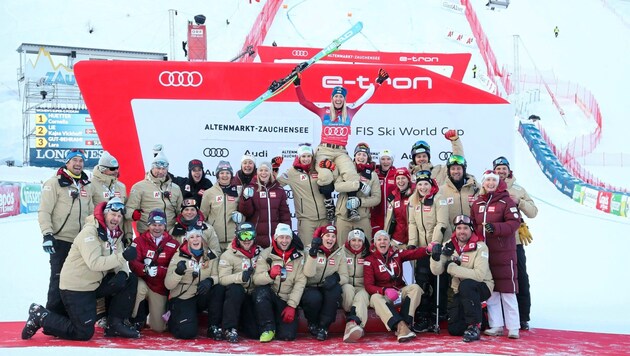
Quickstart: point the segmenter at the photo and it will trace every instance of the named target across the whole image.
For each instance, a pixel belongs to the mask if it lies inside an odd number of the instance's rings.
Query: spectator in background
[[[191,197],[195,199],[197,208],[200,207],[202,198],[205,191],[209,189],[213,186],[212,182],[205,176],[205,172],[203,162],[198,159],[194,159],[188,162],[188,177],[178,177],[172,176],[173,182],[179,186],[184,197]]]
[[[245,222],[237,225],[235,236],[230,247],[221,255],[219,263],[219,281],[226,288],[223,309],[223,325],[225,329],[225,335],[228,342],[235,343],[239,341],[239,329],[244,331],[245,335],[250,338],[259,338],[260,334],[256,320],[255,305],[256,303],[252,296],[255,286],[252,279],[262,249],[255,244],[256,233],[255,228],[251,223]]]
[[[256,228],[256,245],[266,248],[270,246],[273,239],[273,231],[280,222],[291,226],[291,218],[289,208],[287,202],[287,196],[285,191],[275,179],[272,173],[272,167],[270,162],[262,162],[258,167],[256,176],[249,186],[243,189],[242,197],[239,203],[239,211],[245,216],[247,221],[253,224]]]
[[[256,317],[261,334],[260,341],[264,343],[269,342],[276,338],[280,340],[292,340],[296,338],[299,321],[296,312],[306,284],[306,277],[303,272],[304,264],[304,256],[296,244],[297,240],[293,240],[293,232],[288,224],[278,223],[271,246],[262,251],[258,259],[253,280],[257,287],[254,292]]]
[[[222,340],[224,336],[221,326],[225,288],[218,283],[218,265],[219,257],[210,250],[201,230],[193,229],[187,232],[186,238],[180,246],[179,251],[171,260],[165,280],[165,287],[170,290],[169,301],[169,309],[168,329],[178,339],[191,339],[197,336],[199,326],[198,319],[198,313],[208,311],[208,323],[207,336],[216,340]]]
[[[43,183],[38,214],[38,221],[43,237],[42,249],[50,255],[50,276],[46,309],[61,315],[67,315],[59,290],[60,273],[73,242],[83,227],[85,220],[94,210],[92,187],[87,175],[83,171],[86,158],[82,150],[72,149],[66,154],[65,165],[59,168],[53,177]]]
[[[493,166],[494,172],[506,183],[508,192],[521,214],[521,223],[516,233],[516,248],[518,279],[518,289],[517,298],[520,320],[520,330],[529,330],[531,300],[529,278],[526,266],[526,257],[524,247],[528,245],[532,241],[531,234],[527,225],[522,218],[523,214],[529,218],[535,218],[538,212],[538,209],[533,200],[528,194],[526,190],[519,185],[515,183],[515,179],[508,160],[504,157],[500,156],[493,161]]]
[[[431,162],[431,150],[430,146],[426,141],[420,140],[413,144],[410,154],[413,160],[409,163],[409,168],[412,178],[419,170],[430,170],[433,178],[437,181],[438,185],[442,185],[445,181],[447,176],[447,171],[445,166],[440,164],[434,166]],[[452,148],[452,153],[456,155],[464,156],[464,150],[463,145],[456,130],[451,129],[444,133],[444,137],[451,142]]]
[[[482,190],[472,206],[471,211],[475,231],[479,231],[489,250],[489,265],[495,284],[490,298],[487,301],[489,328],[484,331],[485,335],[494,336],[503,335],[503,326],[507,326],[509,339],[518,339],[520,324],[516,295],[518,288],[515,234],[520,225],[520,216],[514,201],[510,198],[505,181],[500,180],[499,176],[492,171],[488,170],[482,175]]]
[[[372,234],[381,229],[385,229],[385,218],[387,215],[388,208],[387,199],[394,191],[396,187],[395,175],[396,169],[393,165],[394,161],[394,156],[390,149],[383,149],[380,154],[379,159],[379,163],[376,167],[375,171],[378,177],[381,190],[381,199],[379,204],[372,209],[371,214]]]
[[[128,318],[131,314],[137,286],[137,278],[128,271],[127,262],[136,258],[137,252],[134,246],[124,248],[122,241],[123,231],[119,228],[123,220],[125,207],[121,200],[116,197],[107,202],[101,202],[93,210],[93,214],[87,217],[84,228],[78,234],[71,247],[60,274],[60,292],[64,310],[67,311],[67,317],[34,303],[30,305],[28,318],[21,335],[22,339],[30,339],[42,326],[45,334],[69,340],[78,340],[85,341],[91,339],[94,333],[97,314],[96,299],[104,297],[110,300],[108,311],[109,315],[105,331],[105,336],[117,336],[137,339],[140,335],[138,331],[123,324],[124,319]]]
[[[365,290],[364,285],[364,275],[363,266],[365,259],[369,253],[369,244],[363,231],[357,228],[350,231],[346,242],[344,246],[349,282],[342,285],[342,304],[343,308],[346,312],[346,325],[344,333],[343,341],[351,343],[356,342],[364,335],[364,330],[368,317],[369,295]]]
[[[162,332],[166,330],[166,323],[162,317],[166,310],[168,291],[164,284],[169,264],[179,247],[179,242],[172,237],[166,230],[166,214],[160,209],[154,209],[149,213],[148,224],[148,230],[141,234],[134,241],[137,251],[137,257],[129,262],[130,269],[138,278],[138,286],[131,320],[139,332],[144,326],[149,316],[149,325],[153,331]]]
[[[449,217],[449,228],[445,237],[450,236],[450,232],[455,228],[452,222],[455,216],[462,215],[470,216],[470,206],[476,198],[480,188],[477,183],[474,176],[467,173],[467,164],[466,160],[463,156],[452,154],[447,161],[448,178],[440,187],[440,194],[441,198],[437,204],[448,207]]]
[[[291,167],[284,173],[277,176],[277,179],[281,186],[290,186],[293,196],[294,209],[298,222],[298,235],[305,245],[309,245],[316,228],[327,225],[326,211],[324,201],[324,196],[320,193],[317,183],[317,171],[315,170],[312,147],[308,144],[300,144],[297,150],[297,154]]]
[[[221,249],[221,251],[225,251],[230,245],[233,238],[236,225],[244,221],[243,215],[238,211],[239,195],[239,190],[237,186],[233,184],[233,170],[231,164],[227,161],[220,161],[215,169],[216,183],[213,187],[205,191],[202,199],[200,211],[208,224],[213,227],[217,235]]]
[[[149,212],[157,208],[161,209],[165,212],[167,220],[167,231],[174,227],[175,219],[183,198],[182,193],[178,185],[174,184],[168,173],[169,162],[163,152],[159,151],[152,161],[151,168],[146,174],[145,178],[132,186],[127,203],[127,214],[126,218],[132,219],[137,222],[137,228],[139,233],[145,232],[149,226],[147,224]]]

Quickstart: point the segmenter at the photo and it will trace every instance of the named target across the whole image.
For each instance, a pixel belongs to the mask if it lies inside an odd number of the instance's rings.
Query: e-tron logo
[[[307,57],[309,53],[305,50],[293,50],[292,53],[293,56],[298,57]]]
[[[230,152],[227,148],[205,148],[203,151],[204,156],[209,157],[228,157]]]
[[[189,71],[165,71],[159,74],[159,81],[162,86],[169,87],[197,87],[201,85],[203,81],[203,78],[200,72],[196,71],[189,72]]]
[[[432,78],[428,77],[415,77],[411,78],[407,77],[391,77],[382,83],[389,85],[395,89],[402,90],[408,90],[410,89],[415,90],[421,87],[431,90],[432,88]],[[345,79],[340,76],[322,76],[322,88],[333,88],[337,86],[344,86],[346,87],[356,85],[361,89],[365,89],[369,88],[370,83],[373,82],[373,78],[365,77],[361,75],[354,79]],[[419,84],[421,83],[426,83],[423,85]]]
[[[323,128],[324,132],[324,135],[329,136],[341,137],[345,137],[350,134],[349,133],[350,128],[349,127],[327,126]]]

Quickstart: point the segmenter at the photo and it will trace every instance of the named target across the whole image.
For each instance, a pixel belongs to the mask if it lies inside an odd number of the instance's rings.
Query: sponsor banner
[[[207,61],[207,31],[205,25],[199,25],[193,24],[189,22],[188,27],[188,61]]]
[[[616,215],[620,216],[624,213],[623,208],[624,210],[625,197],[623,194],[617,193],[612,193],[612,195],[610,203],[610,213]]]
[[[599,196],[599,192],[598,190],[591,186],[584,186],[583,189],[583,197],[581,203],[583,203],[581,204],[590,208],[595,208],[598,206]]]
[[[573,200],[578,203],[582,204],[583,199],[584,189],[583,191],[584,186],[580,184],[576,184],[574,187],[573,192]]]
[[[24,66],[25,78],[35,81],[45,89],[49,86],[57,86],[61,85],[72,86],[76,86],[77,84],[73,69],[61,64],[55,64],[51,55],[44,47],[40,47],[40,49],[34,64],[29,58],[28,65]]]
[[[17,215],[20,214],[20,199],[19,184],[7,182],[0,182],[0,218]]]
[[[39,208],[41,193],[41,184],[21,183],[20,188],[20,213],[28,213],[37,212]]]
[[[626,195],[622,198],[622,205],[621,212],[621,216],[628,217],[630,216],[630,196]]]
[[[65,164],[65,158],[70,149],[44,148],[30,148],[29,155],[30,165],[35,166],[56,168]],[[103,151],[102,149],[83,149],[86,156],[85,168],[92,167],[98,164],[98,161]],[[125,154],[121,152],[120,154]]]
[[[471,57],[471,53],[412,53],[390,52],[363,51],[353,50],[338,50],[323,58],[323,61],[328,61],[358,63],[381,64],[400,64],[415,65],[432,71],[459,81],[462,81],[469,64]],[[289,62],[296,63],[308,60],[321,50],[321,48],[291,47],[257,46],[259,58],[263,62]]]
[[[604,191],[600,191],[599,190],[596,204],[596,208],[607,213],[610,213],[611,208],[612,192]]]

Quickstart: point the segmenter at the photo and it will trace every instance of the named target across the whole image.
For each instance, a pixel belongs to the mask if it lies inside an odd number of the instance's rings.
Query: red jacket
[[[178,251],[179,243],[169,234],[165,231],[159,246],[155,244],[155,240],[151,235],[149,229],[134,240],[137,251],[137,258],[129,262],[129,266],[132,272],[145,281],[148,287],[154,292],[163,295],[168,295],[168,291],[164,285],[164,280],[166,276],[169,264],[174,254]],[[145,265],[144,258],[152,259],[152,264],[158,265],[158,274],[154,277],[147,276],[144,270]]]
[[[495,284],[494,291],[505,293],[518,293],[516,245],[515,234],[520,225],[520,215],[514,201],[510,198],[505,181],[500,180],[497,190],[492,193],[486,193],[477,197],[470,208],[476,234],[487,244],[489,251],[489,265]],[[494,230],[493,234],[485,231],[483,224],[484,222],[493,224]]]
[[[392,239],[403,244],[407,245],[409,240],[408,223],[408,211],[409,195],[404,195],[397,187],[387,198],[388,209],[392,209],[393,218],[391,220],[395,222],[393,231],[388,231],[392,228],[389,226],[385,228],[391,235]],[[407,189],[406,193],[413,192],[411,187]]]
[[[418,248],[411,250],[395,250],[390,246],[384,257],[373,247],[371,253],[366,257],[363,265],[364,269],[364,286],[366,291],[370,294],[384,294],[384,288],[395,288],[399,290],[406,286],[402,276],[402,263],[406,261],[429,257],[425,248]]]
[[[392,165],[388,171],[386,172],[381,171],[380,164],[375,171],[378,176],[381,189],[381,200],[379,204],[372,208],[370,220],[373,231],[373,235],[377,230],[385,229],[384,222],[387,212],[387,199],[390,194],[396,190],[396,183],[395,176],[396,168]]]
[[[269,183],[259,188],[256,176],[250,185],[254,189],[254,193],[253,197],[246,199],[241,198],[239,202],[239,211],[245,216],[248,221],[256,226],[256,236],[255,243],[261,247],[266,248],[270,246],[276,228],[279,222],[291,225],[291,216],[287,202],[287,196],[285,190],[280,186],[278,182]]]

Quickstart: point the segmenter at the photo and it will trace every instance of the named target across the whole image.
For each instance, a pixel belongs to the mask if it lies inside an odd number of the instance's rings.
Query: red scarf
[[[277,246],[275,238],[273,241],[272,239],[272,247],[274,252],[279,256],[283,258],[283,262],[286,264],[289,259],[295,250],[295,247],[291,244],[288,249],[284,251]]]
[[[373,161],[372,163],[368,163],[364,164],[357,163],[355,164],[357,172],[362,172],[368,169],[374,170],[375,163],[374,165]]]
[[[256,252],[256,246],[257,245],[253,244],[249,251],[240,246],[240,244],[236,241],[239,239],[235,238],[232,241],[232,248],[235,250],[239,251],[246,257],[250,259],[252,259],[254,256]]]
[[[328,257],[329,257],[332,252],[332,250],[330,250],[323,245],[321,247],[320,245],[320,250],[324,252],[327,258]]]
[[[345,244],[346,249],[347,249],[352,253],[355,255],[357,255],[363,252],[364,251],[364,247],[358,250],[353,249],[350,245],[350,240],[347,240]]]

